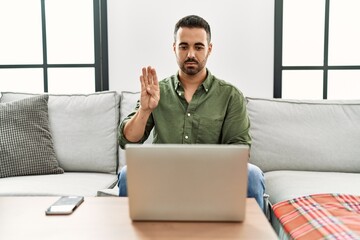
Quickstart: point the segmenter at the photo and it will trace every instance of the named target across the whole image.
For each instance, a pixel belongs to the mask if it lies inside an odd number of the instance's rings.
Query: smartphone
[[[68,215],[75,211],[76,208],[84,201],[84,197],[82,196],[63,196],[60,198],[55,202],[45,211],[46,215]]]

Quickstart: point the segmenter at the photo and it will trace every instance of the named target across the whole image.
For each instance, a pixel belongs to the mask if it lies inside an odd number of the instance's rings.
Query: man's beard
[[[180,67],[181,70],[188,75],[195,75],[201,71],[205,66],[206,62],[207,59],[205,58],[202,62],[198,62],[196,59],[192,58],[189,58],[183,62]],[[186,63],[194,63],[194,65],[188,66],[186,66]]]

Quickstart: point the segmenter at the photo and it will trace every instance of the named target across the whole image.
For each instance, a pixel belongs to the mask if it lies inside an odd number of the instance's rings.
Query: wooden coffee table
[[[128,208],[128,202],[127,198],[112,197],[86,197],[84,202],[73,214],[66,216],[45,216],[45,209],[59,198],[57,197],[0,197],[0,239],[35,239],[39,240],[44,239],[58,239],[65,240],[72,239],[79,240],[84,239],[88,240],[97,239],[101,240],[122,239],[130,240],[135,239],[224,239],[278,239],[275,233],[267,220],[261,211],[254,199],[247,199],[246,212],[246,219],[243,223],[197,222],[132,222],[129,217]]]

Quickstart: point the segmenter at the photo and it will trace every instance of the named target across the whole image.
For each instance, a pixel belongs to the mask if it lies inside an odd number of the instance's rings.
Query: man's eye
[[[196,46],[195,49],[199,51],[204,49],[204,47],[200,46]]]
[[[187,46],[179,46],[179,49],[184,50],[188,49],[187,48]]]

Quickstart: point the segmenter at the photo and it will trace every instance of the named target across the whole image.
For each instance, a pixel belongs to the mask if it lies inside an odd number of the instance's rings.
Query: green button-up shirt
[[[153,143],[192,144],[251,144],[251,139],[249,133],[250,124],[246,109],[246,101],[243,95],[237,88],[226,82],[215,77],[208,71],[207,77],[194,94],[189,104],[184,97],[184,89],[178,78],[178,75],[174,75],[159,82],[160,92],[160,100],[157,107],[152,113],[147,122],[145,133],[140,143],[144,142],[148,137],[154,127]],[[125,124],[136,112],[139,107],[139,101],[134,111],[122,121],[119,127],[119,142],[121,147],[124,148],[126,143],[130,143],[124,136],[123,131]]]

